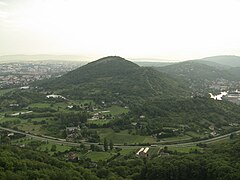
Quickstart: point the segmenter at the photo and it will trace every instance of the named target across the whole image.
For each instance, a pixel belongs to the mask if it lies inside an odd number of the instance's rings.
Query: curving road
[[[73,142],[69,142],[64,139],[57,138],[49,136],[41,135],[37,135],[19,131],[3,127],[0,126],[0,130],[3,130],[11,132],[20,134],[25,135],[34,139],[39,140],[51,142],[58,144],[63,144],[71,146],[78,146],[82,143],[88,146],[92,145],[90,144],[99,145],[99,143],[95,143],[87,142],[83,140],[81,142],[77,143]],[[240,133],[240,130],[239,130],[223,135],[209,139],[196,141],[194,142],[181,143],[169,144],[154,144],[153,147],[173,146],[177,147],[182,146],[190,146],[195,145],[199,143],[207,143],[205,144],[211,143],[225,139],[229,138],[229,136],[233,133]],[[134,149],[139,148],[144,146],[140,145],[136,146],[132,145],[116,145],[113,147],[119,147],[125,149]],[[167,142],[166,140],[165,142]]]

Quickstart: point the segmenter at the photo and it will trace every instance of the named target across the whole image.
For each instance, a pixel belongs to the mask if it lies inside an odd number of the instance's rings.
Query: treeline
[[[22,149],[12,146],[0,146],[0,175],[1,179],[14,179],[19,180],[24,179],[22,180],[29,179],[94,179],[98,179],[94,173],[89,170],[79,166],[59,160],[44,153],[27,149]]]
[[[60,121],[63,126],[77,126],[81,124],[81,123],[85,123],[89,117],[89,113],[85,112],[81,112],[73,113],[75,112],[71,112],[69,113],[59,113],[55,115],[55,120],[56,120]]]

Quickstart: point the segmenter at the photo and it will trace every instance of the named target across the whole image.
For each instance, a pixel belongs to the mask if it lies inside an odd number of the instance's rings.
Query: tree
[[[52,151],[56,151],[57,148],[56,145],[52,145],[51,150]]]
[[[108,142],[106,138],[104,138],[104,151],[107,151],[108,149]]]
[[[91,143],[90,148],[93,152],[95,149],[95,145],[93,144],[92,145]]]
[[[111,139],[109,144],[110,150],[113,150],[113,143]]]
[[[166,146],[164,146],[163,152],[166,152],[164,153],[168,152],[168,147]]]

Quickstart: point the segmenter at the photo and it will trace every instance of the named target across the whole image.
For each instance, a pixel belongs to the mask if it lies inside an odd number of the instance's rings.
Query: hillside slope
[[[234,77],[234,79],[239,80],[240,80],[240,67],[233,67],[227,70],[226,71],[233,76],[231,77]]]

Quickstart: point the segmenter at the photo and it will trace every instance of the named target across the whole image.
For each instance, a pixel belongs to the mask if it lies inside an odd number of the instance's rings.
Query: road
[[[25,135],[28,137],[38,140],[46,141],[58,144],[64,144],[70,146],[79,146],[83,143],[85,145],[90,146],[91,144],[98,145],[100,144],[98,143],[92,143],[84,141],[82,141],[79,143],[69,142],[64,139],[61,139],[49,136],[40,135],[36,135],[11,129],[2,127],[0,125],[0,130],[3,130],[11,132],[20,134]],[[236,131],[223,135],[209,139],[196,141],[194,142],[180,143],[166,144],[168,145],[161,144],[157,144],[153,147],[173,146],[176,147],[186,146],[190,146],[195,145],[199,143],[207,143],[205,144],[216,142],[225,139],[229,138],[229,136],[233,133],[240,133],[240,130],[239,130],[237,131]],[[125,149],[134,149],[139,148],[144,146],[140,146],[122,145],[116,145],[113,147],[117,147]],[[165,143],[167,142],[166,140]]]

